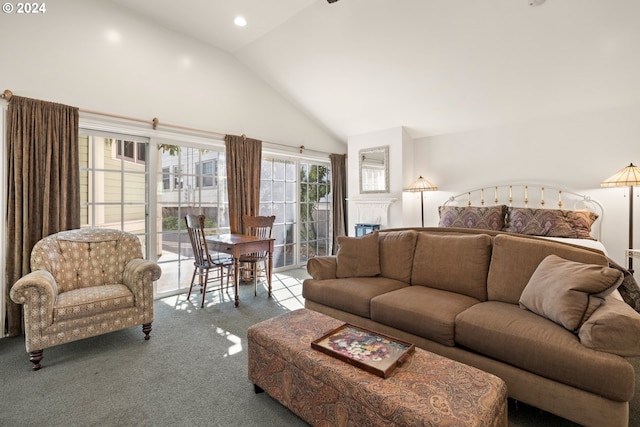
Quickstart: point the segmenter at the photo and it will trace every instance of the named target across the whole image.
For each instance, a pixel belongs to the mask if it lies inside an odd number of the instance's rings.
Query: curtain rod
[[[90,110],[79,108],[80,112],[127,120],[143,123],[150,123],[153,129],[156,130],[158,125],[171,128],[212,135],[224,138],[226,134],[219,132],[199,129],[178,125],[163,123],[161,124],[158,118],[154,117],[151,121],[142,119]],[[329,153],[316,150],[308,149],[303,145],[298,146],[294,146],[286,144],[267,141],[261,141],[264,143],[277,146],[298,149],[301,155],[305,150],[328,155]],[[3,93],[0,94],[0,99],[5,99],[8,103],[13,96],[13,92],[7,88]],[[246,135],[242,134],[243,139],[246,139]]]

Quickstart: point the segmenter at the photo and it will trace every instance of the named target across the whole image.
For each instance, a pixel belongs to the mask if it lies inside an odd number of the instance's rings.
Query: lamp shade
[[[609,178],[601,183],[601,187],[619,187],[640,186],[640,169],[631,162],[630,165],[625,167]]]
[[[437,190],[438,188],[437,186],[421,176],[408,187],[404,191],[410,192],[433,191]]]

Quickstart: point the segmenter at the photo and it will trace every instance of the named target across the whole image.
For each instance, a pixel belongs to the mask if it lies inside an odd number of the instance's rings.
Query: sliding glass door
[[[330,254],[331,211],[330,206],[330,179],[329,164],[324,163],[264,156],[262,161],[261,174],[260,215],[276,215],[273,233],[275,240],[274,267],[296,267],[306,262],[310,256]]]
[[[331,178],[329,165],[317,162],[301,162],[299,175],[300,179],[300,230],[299,234],[300,242],[299,252],[300,256],[299,263],[305,263],[310,257],[327,255],[331,255],[332,217],[330,186]]]
[[[166,294],[180,292],[189,287],[193,271],[193,254],[185,226],[184,216],[188,214],[205,214],[207,233],[229,233],[229,225],[225,156],[223,152],[186,146],[162,145],[159,149],[159,158],[156,185],[157,201],[155,211],[158,247],[157,262],[162,266],[163,274],[157,284],[157,294]]]
[[[113,228],[130,232],[139,236],[147,255],[146,249],[149,235],[148,218],[149,207],[148,198],[149,191],[148,166],[148,139],[133,136],[81,133],[79,137],[81,201],[81,227]]]
[[[82,130],[80,134],[81,190],[81,223],[83,227],[115,228],[137,234],[143,246],[145,258],[159,262],[163,273],[156,285],[156,294],[160,296],[183,292],[189,285],[193,271],[193,255],[183,217],[188,214],[203,214],[207,217],[206,225],[208,233],[229,233],[229,223],[225,155],[223,145],[176,142],[161,143],[139,136],[107,133],[100,131]],[[304,160],[264,154],[261,167],[260,215],[276,215],[273,233],[275,240],[274,268],[294,268],[305,264],[309,257],[330,254],[331,236],[330,170],[328,162]]]

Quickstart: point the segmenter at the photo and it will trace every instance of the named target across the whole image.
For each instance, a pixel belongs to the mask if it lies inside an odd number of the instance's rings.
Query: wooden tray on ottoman
[[[402,364],[415,349],[414,345],[389,336],[374,332],[347,323],[333,330],[311,343],[311,347],[324,353],[358,367],[386,379],[391,374],[397,365]]]
[[[313,349],[310,344],[329,331],[340,327],[345,323],[308,309],[299,309],[253,325],[248,330],[248,376],[257,393],[262,390],[312,425],[351,426],[426,426],[507,427],[507,390],[504,381],[491,374],[418,348],[385,379]]]

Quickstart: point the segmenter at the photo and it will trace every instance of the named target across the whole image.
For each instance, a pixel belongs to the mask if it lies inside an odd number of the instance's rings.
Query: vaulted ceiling
[[[602,110],[640,104],[640,2],[636,0],[536,0],[540,5],[530,6],[530,0],[343,0],[330,4],[325,0],[111,0],[136,13],[141,14],[163,26],[228,52],[284,96],[342,140],[351,135],[404,125],[413,137],[451,133],[567,115],[581,111]],[[249,23],[244,27],[234,26],[233,20],[236,15],[243,15]]]

